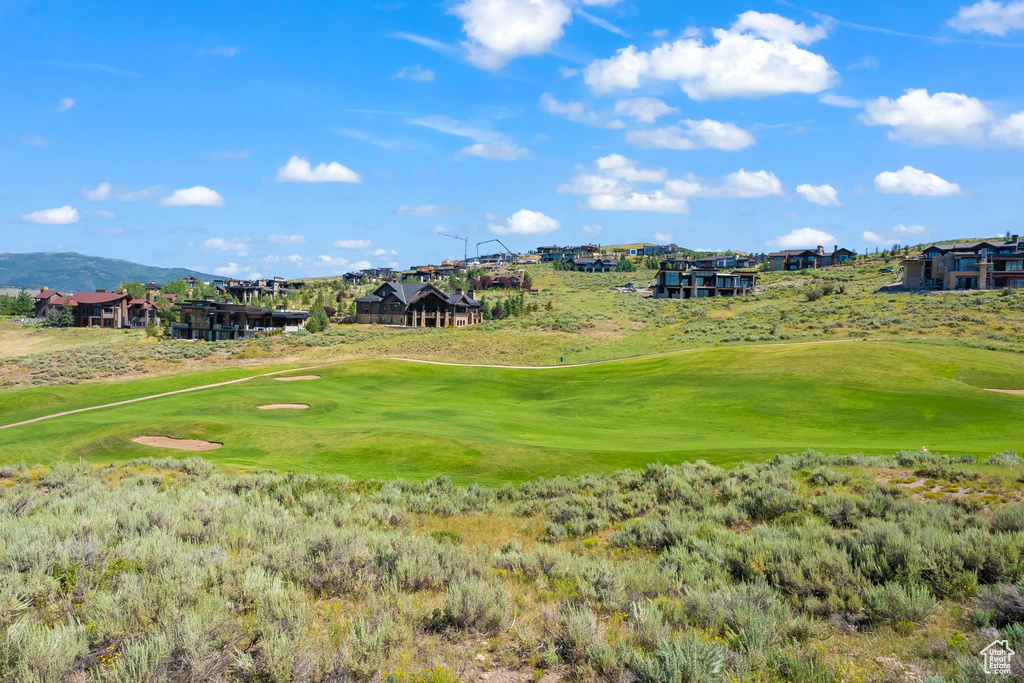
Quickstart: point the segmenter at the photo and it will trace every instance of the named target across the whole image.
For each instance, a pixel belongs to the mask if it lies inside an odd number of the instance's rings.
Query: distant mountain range
[[[214,280],[217,276],[182,268],[163,268],[143,265],[117,259],[88,256],[73,252],[39,252],[35,253],[0,253],[0,287],[25,287],[31,290],[46,286],[53,290],[64,292],[89,291],[99,288],[110,289],[125,281],[136,280],[145,283],[152,281],[163,283],[190,276],[206,281]]]

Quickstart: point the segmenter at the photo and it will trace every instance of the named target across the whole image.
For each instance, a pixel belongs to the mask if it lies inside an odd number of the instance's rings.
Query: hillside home
[[[613,272],[616,268],[618,264],[617,260],[613,258],[576,258],[570,262],[576,271],[592,273],[602,273]]]
[[[597,256],[600,252],[600,248],[595,245],[588,244],[584,245],[564,247],[552,246],[538,247],[536,251],[539,254],[541,263],[572,260],[578,258],[592,258]]]
[[[701,266],[689,266],[685,261],[663,261],[661,269],[658,273],[653,291],[653,298],[666,299],[681,299],[723,296],[739,296],[755,292],[756,274],[749,272],[724,272]]]
[[[642,244],[636,247],[630,248],[626,251],[629,256],[639,256],[643,257],[650,256],[657,256],[675,253],[678,249],[677,244],[660,245]]]
[[[267,309],[249,305],[207,300],[191,300],[177,305],[179,312],[179,323],[171,323],[171,338],[212,341],[242,339],[273,331],[299,331],[311,315],[306,311],[288,311],[283,308]]]
[[[1024,287],[1024,244],[1016,234],[1009,239],[968,243],[927,246],[921,255],[902,261],[904,287],[916,290],[986,290],[1007,288],[1015,289]]]
[[[432,283],[408,283],[386,282],[378,287],[371,296],[356,299],[356,322],[362,324],[376,324],[415,327],[462,327],[479,323],[483,320],[480,303],[460,290],[451,293],[445,292]]]
[[[275,297],[285,294],[288,288],[285,279],[278,277],[270,279],[260,280],[243,280],[227,279],[214,281],[215,287],[221,295],[241,302],[246,303],[265,296]]]
[[[174,294],[157,294],[153,291],[147,291],[144,299],[131,299],[128,303],[128,326],[134,329],[142,329],[151,324],[160,326],[161,322],[158,304],[163,301],[173,305],[178,297]]]
[[[56,291],[51,290],[44,286],[38,293],[33,296],[36,318],[46,318],[52,308],[62,309],[67,300]]]
[[[734,253],[715,254],[710,256],[694,259],[694,263],[700,267],[726,269],[740,268],[740,269],[757,267],[758,261],[756,257],[748,254],[738,252]]]
[[[807,269],[826,268],[841,264],[855,257],[857,253],[844,248],[840,248],[836,245],[831,253],[826,253],[823,246],[818,245],[815,250],[807,249],[785,250],[768,254],[768,261],[771,270],[795,271]]]
[[[95,327],[116,329],[129,327],[129,320],[128,307],[131,297],[126,291],[116,292],[109,292],[101,289],[94,292],[77,292],[72,295],[74,310],[75,327]]]
[[[498,253],[480,256],[478,260],[480,266],[500,266],[511,265],[515,260],[512,254],[505,252]]]
[[[523,284],[521,277],[517,275],[481,275],[480,277],[470,280],[472,287],[477,290],[496,289],[510,290],[509,289],[517,290],[522,288]]]

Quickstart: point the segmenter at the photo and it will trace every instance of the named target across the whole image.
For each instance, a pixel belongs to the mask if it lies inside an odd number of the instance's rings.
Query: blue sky
[[[757,250],[836,243],[853,248],[1023,231],[1024,109],[1024,2],[816,2],[657,2],[653,0],[477,0],[314,3],[204,2],[65,2],[0,0],[0,251],[67,250],[243,277],[327,275],[369,265],[409,266],[462,255],[462,243],[436,234],[445,231],[478,242],[498,237],[515,251],[556,244],[672,241],[691,248]]]

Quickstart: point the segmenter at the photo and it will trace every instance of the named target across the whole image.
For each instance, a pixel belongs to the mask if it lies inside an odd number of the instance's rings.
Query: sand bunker
[[[988,391],[1009,394],[1020,395],[1024,395],[1024,390],[1017,390],[997,389],[993,389],[989,388],[984,390]]]
[[[309,404],[290,404],[273,404],[258,406],[257,408],[261,410],[287,410],[291,409],[298,410],[309,409]]]
[[[321,377],[318,375],[302,375],[300,376],[294,376],[280,377],[274,378],[278,381],[303,381],[320,379]]]
[[[212,450],[220,448],[223,444],[210,442],[196,439],[177,439],[168,437],[156,436],[143,436],[132,439],[133,442],[149,446],[196,452]]]

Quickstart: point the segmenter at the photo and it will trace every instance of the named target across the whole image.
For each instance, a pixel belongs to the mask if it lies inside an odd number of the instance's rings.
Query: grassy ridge
[[[836,344],[715,348],[578,368],[523,370],[436,366],[387,361],[360,361],[320,369],[321,381],[288,383],[262,378],[240,384],[67,417],[0,432],[0,462],[74,460],[105,462],[165,453],[130,442],[135,435],[163,435],[224,442],[224,448],[206,454],[211,461],[231,466],[346,474],[358,478],[400,476],[422,480],[444,472],[457,481],[490,483],[641,467],[652,461],[674,462],[704,458],[721,465],[812,448],[834,452],[890,452],[904,448],[984,455],[1019,446],[1014,426],[1024,421],[1024,397],[982,391],[991,385],[1011,386],[1024,375],[1024,357],[1001,352],[913,344],[852,342]],[[307,411],[259,411],[256,406],[268,403],[309,403]],[[101,403],[124,385],[92,385],[75,388],[95,391],[94,403]]]

